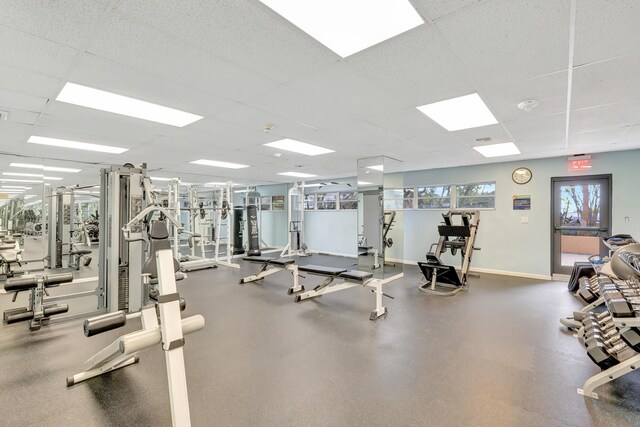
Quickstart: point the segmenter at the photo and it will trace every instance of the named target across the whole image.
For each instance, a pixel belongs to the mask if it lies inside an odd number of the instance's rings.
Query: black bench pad
[[[267,262],[270,264],[275,265],[284,266],[292,264],[295,264],[295,260],[291,258],[279,258],[275,259],[272,259]]]
[[[263,256],[250,256],[248,257],[244,257],[242,258],[244,261],[255,262],[267,263],[276,258],[265,257]]]
[[[330,276],[337,276],[348,271],[344,268],[339,268],[322,266],[310,264],[310,265],[298,266],[299,271],[307,272],[311,274]]]
[[[90,250],[76,250],[71,252],[70,251],[70,255],[80,255],[80,256],[84,255],[91,254],[92,251]]]
[[[355,270],[350,270],[340,274],[339,277],[342,278],[349,280],[363,281],[365,280],[373,277],[373,273]]]

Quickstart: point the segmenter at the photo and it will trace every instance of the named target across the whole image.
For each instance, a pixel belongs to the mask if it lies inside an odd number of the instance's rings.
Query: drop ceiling
[[[327,178],[355,176],[357,158],[388,154],[403,161],[407,170],[488,163],[497,159],[485,159],[472,148],[480,137],[516,142],[522,153],[503,160],[524,159],[640,148],[640,4],[635,0],[581,0],[576,2],[573,57],[570,53],[572,11],[570,0],[410,0],[425,22],[417,27],[343,59],[257,0],[196,0],[74,1],[53,2],[4,1],[0,13],[0,110],[9,111],[9,119],[0,123],[0,169],[7,172],[9,162],[40,163],[84,169],[80,174],[64,174],[63,185],[98,183],[97,170],[107,165],[147,162],[151,176],[180,176],[186,182],[234,181],[249,184],[291,181],[277,173],[295,170]],[[67,80],[201,115],[205,118],[183,129],[58,102],[54,100]],[[417,106],[478,92],[498,120],[498,124],[449,133],[416,110]],[[130,148],[123,155],[96,153],[26,144],[31,134]],[[275,150],[262,145],[286,137],[336,150],[328,155],[308,156]],[[200,158],[251,165],[247,169],[229,170],[190,164]],[[529,98],[540,99],[540,107],[530,112],[519,110],[515,104]],[[268,134],[262,130],[267,123],[274,127]]]

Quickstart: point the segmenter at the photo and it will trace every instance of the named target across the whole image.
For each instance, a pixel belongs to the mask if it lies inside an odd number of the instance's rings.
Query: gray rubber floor
[[[485,426],[611,426],[640,425],[640,374],[634,372],[598,389],[600,401],[578,396],[575,389],[600,370],[590,362],[577,340],[559,326],[558,319],[580,306],[563,283],[487,275],[472,281],[471,290],[449,299],[422,295],[417,288],[419,269],[407,266],[404,277],[385,288],[396,300],[385,299],[390,314],[374,323],[367,319],[375,301],[369,289],[356,288],[297,304],[285,293],[292,280],[289,272],[276,273],[259,284],[238,285],[238,279],[257,270],[256,264],[243,263],[241,271],[228,268],[191,272],[178,288],[189,304],[184,316],[199,313],[206,317],[206,329],[187,338],[185,353],[192,422],[195,426],[340,426],[363,425]],[[150,426],[171,425],[163,351],[156,347],[141,353],[140,363],[68,388],[64,378],[81,370],[82,362],[123,333],[137,329],[136,321],[122,329],[85,339],[80,320],[54,324],[30,334],[25,323],[0,328],[1,425],[76,426]],[[315,255],[299,262],[348,267],[354,260]],[[12,308],[9,295],[0,295],[0,309]],[[309,276],[303,280],[309,290],[321,278]]]

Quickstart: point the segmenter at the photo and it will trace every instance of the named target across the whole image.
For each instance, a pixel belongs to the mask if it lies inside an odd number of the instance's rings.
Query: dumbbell
[[[635,327],[634,327],[624,331],[620,334],[621,339],[631,348],[636,352],[640,352],[640,329]]]
[[[598,314],[590,313],[582,322],[586,330],[595,326],[600,327],[608,323],[612,323],[613,319],[608,311],[606,311]]]
[[[603,370],[610,368],[636,353],[625,343],[620,342],[613,346],[609,346],[600,341],[595,341],[587,350],[587,354],[590,359]]]
[[[584,346],[587,341],[592,339],[596,337],[602,338],[604,340],[608,339],[618,334],[618,329],[613,324],[602,327],[595,327],[588,330],[577,338]]]

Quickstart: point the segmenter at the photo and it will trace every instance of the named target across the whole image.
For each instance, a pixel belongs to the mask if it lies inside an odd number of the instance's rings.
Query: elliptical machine
[[[450,211],[442,214],[444,222],[438,226],[438,232],[440,236],[438,242],[432,244],[429,251],[426,255],[427,262],[418,262],[419,267],[424,275],[418,290],[429,294],[441,296],[452,296],[468,288],[468,278],[471,259],[474,251],[481,249],[474,246],[479,223],[480,211]],[[454,266],[444,264],[440,259],[440,255],[450,250],[453,256],[460,250],[462,262],[459,276]],[[459,216],[459,223],[454,222]]]

